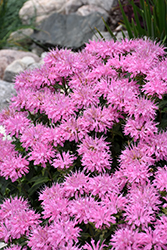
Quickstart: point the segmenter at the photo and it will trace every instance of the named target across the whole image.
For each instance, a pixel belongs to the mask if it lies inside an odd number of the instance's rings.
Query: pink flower
[[[141,118],[146,121],[152,119],[152,120],[155,119],[156,111],[158,108],[152,101],[147,99],[144,97],[139,97],[137,98],[132,100],[130,104],[131,105],[125,106],[125,110],[131,118],[134,117],[136,121],[139,121],[140,119]]]
[[[6,180],[10,178],[12,181],[13,182],[24,175],[29,172],[29,162],[19,154],[18,153],[14,148],[14,145],[12,145],[11,141],[7,140],[3,140],[2,136],[0,136],[0,176],[4,176],[6,179]]]
[[[151,69],[149,71],[146,77],[146,83],[142,88],[146,95],[147,94],[152,96],[156,96],[160,99],[162,99],[163,95],[167,93],[167,75],[166,70],[167,60],[165,57],[165,59],[159,62]]]
[[[77,143],[79,142],[88,131],[88,130],[83,127],[78,118],[78,121],[75,117],[71,116],[67,121],[63,121],[60,125],[59,127],[61,135],[64,140],[74,141]]]
[[[51,163],[51,158],[53,158],[55,154],[55,153],[52,146],[50,145],[46,145],[42,143],[38,143],[38,144],[33,146],[33,150],[29,153],[28,154],[29,157],[28,160],[31,161],[33,160],[34,161],[34,165],[38,165],[41,164],[45,169],[47,161],[48,162]]]
[[[0,206],[0,238],[3,238],[5,242],[11,241],[13,239],[18,239],[22,236],[24,235],[28,235],[31,229],[35,227],[39,222],[40,224],[40,215],[37,214],[36,215],[34,211],[30,209],[28,203],[21,198],[20,198],[14,197],[16,198],[6,199]]]
[[[49,237],[48,231],[49,227],[47,226],[43,227],[39,226],[35,228],[31,231],[28,241],[29,239],[28,244],[28,246],[31,247],[32,250],[51,250],[52,248],[48,239]]]
[[[17,155],[19,156],[12,156],[5,158],[1,164],[0,162],[0,175],[5,177],[6,181],[9,177],[10,178],[12,182],[16,181],[16,180],[29,172],[29,163],[24,157],[23,159],[21,155]]]
[[[117,213],[117,209],[115,200],[117,200],[117,197],[113,195],[114,198],[113,201],[109,201],[109,199],[103,202],[99,202],[94,200],[95,199],[91,197],[79,198],[76,200],[71,200],[69,204],[68,210],[71,216],[74,216],[77,222],[80,223],[83,221],[86,225],[89,221],[95,224],[95,227],[101,229],[106,227],[110,227],[111,224],[116,222],[116,218],[113,215]]]
[[[126,135],[130,134],[131,137],[133,137],[135,142],[139,139],[140,139],[147,142],[147,140],[154,136],[158,131],[158,128],[156,126],[159,124],[149,120],[145,120],[142,118],[137,119],[139,120],[135,120],[129,117],[124,127],[124,134]]]
[[[155,225],[155,229],[153,233],[154,238],[153,236],[154,241],[153,241],[156,246],[158,246],[157,249],[161,247],[163,249],[167,249],[167,219],[166,215],[162,215],[159,220],[157,220]]]
[[[95,246],[95,242],[92,238],[91,240],[91,245],[87,243],[85,243],[87,244],[83,246],[83,249],[88,250],[93,250],[91,249],[96,250],[103,250],[103,247],[107,247],[108,246],[104,244],[104,240],[100,245],[100,240],[98,241],[96,245]]]
[[[164,132],[164,131],[160,133],[153,136],[150,141],[150,147],[152,147],[152,150],[155,155],[155,158],[157,162],[161,160],[167,160],[167,132]]]
[[[49,218],[49,221],[59,221],[59,219],[64,218],[69,219],[69,211],[68,213],[69,200],[64,197],[64,193],[62,188],[59,184],[55,184],[57,185],[54,185],[50,188],[46,187],[41,193],[39,197],[39,200],[43,200],[41,204],[44,210],[42,213],[44,218]]]
[[[84,167],[84,169],[87,172],[92,171],[90,172],[96,171],[101,172],[105,171],[105,168],[109,169],[111,165],[111,159],[109,151],[109,147],[108,144],[110,143],[105,142],[104,138],[101,137],[100,139],[95,137],[95,139],[89,136],[85,136],[85,139],[82,140],[82,144],[79,145],[78,153],[83,156],[82,157],[81,162]]]
[[[76,225],[75,220],[74,222],[69,220],[60,220],[59,222],[55,222],[50,225],[48,229],[48,241],[49,241],[52,248],[55,249],[61,249],[75,244],[79,242],[78,241],[79,234],[81,230],[78,226],[77,228]]]
[[[123,79],[116,79],[118,80],[113,79],[110,84],[109,89],[109,91],[107,97],[108,103],[112,105],[120,111],[118,112],[124,111],[124,108],[126,108],[125,111],[127,111],[129,107],[136,99],[139,94],[139,90],[134,81],[129,82],[128,79],[121,78]]]
[[[74,155],[70,154],[69,155],[69,150],[67,153],[63,152],[62,155],[59,153],[56,154],[56,158],[53,160],[53,164],[52,164],[55,168],[62,169],[66,169],[70,168],[73,164],[73,163],[76,158]]]
[[[95,132],[102,132],[106,133],[107,131],[107,129],[112,128],[113,124],[113,115],[110,110],[110,109],[104,107],[101,111],[101,108],[97,108],[93,106],[90,108],[88,108],[85,112],[84,110],[83,116],[82,118],[87,126],[86,126],[89,131],[91,131],[95,130]]]
[[[88,187],[89,193],[90,191],[92,195],[96,197],[98,196],[99,198],[103,199],[108,196],[110,199],[114,192],[114,194],[120,194],[120,193],[126,182],[126,178],[124,178],[124,181],[119,180],[119,178],[115,175],[112,176],[108,174],[99,174],[99,175],[92,177],[94,178],[89,178]],[[85,188],[86,184],[84,187]]]
[[[22,248],[21,246],[15,245],[13,246],[11,246],[4,249],[7,250],[26,250],[28,248],[24,247]]]
[[[90,178],[82,172],[76,172],[72,173],[67,176],[65,176],[65,181],[64,181],[62,190],[63,190],[65,197],[69,198],[73,196],[75,196],[75,198],[86,193],[88,194],[91,189],[90,186],[89,180]]]
[[[149,223],[153,223],[155,221],[156,217],[155,213],[159,211],[159,207],[158,209],[159,204],[161,204],[157,190],[152,186],[150,185],[146,185],[142,187],[135,187],[132,186],[127,197],[127,201],[128,203],[125,210],[126,221],[127,221],[129,225],[135,225],[139,227],[140,225],[142,229],[143,229],[148,227]]]
[[[41,110],[45,112],[49,119],[51,119],[53,123],[57,123],[56,122],[61,120],[62,119],[68,120],[73,115],[75,115],[75,111],[77,111],[77,107],[76,109],[74,102],[73,104],[73,99],[63,93],[57,92],[59,93],[50,93],[50,95],[45,95],[45,97],[43,99],[43,103],[41,109]]]
[[[153,182],[156,188],[157,188],[161,191],[167,191],[167,167],[166,164],[163,168],[159,167],[158,166],[158,170],[155,174],[155,178]]]
[[[8,134],[10,134],[10,136],[14,136],[19,137],[20,134],[23,133],[23,132],[26,128],[30,126],[30,121],[27,117],[27,112],[15,112],[15,114],[14,114],[3,121],[3,126],[5,127],[7,135]]]
[[[97,105],[99,103],[99,99],[97,94],[92,86],[85,86],[83,83],[83,86],[74,86],[73,89],[73,93],[70,94],[70,96],[73,101],[73,102],[77,108],[81,108],[84,107],[86,108],[93,105]]]
[[[111,235],[111,239],[110,243],[112,247],[111,249],[114,250],[135,250],[140,249],[137,246],[137,244],[135,242],[136,237],[138,233],[139,232],[135,231],[128,227],[123,227],[119,229],[118,229],[112,237]]]
[[[154,163],[154,159],[148,154],[150,153],[146,151],[148,150],[149,152],[148,146],[142,143],[139,143],[138,146],[133,146],[130,148],[127,147],[122,153],[120,157],[120,174],[121,172],[122,176],[125,176],[130,183],[138,183],[141,185],[145,185],[148,181],[149,183],[149,178],[151,175],[151,173],[149,171],[149,166],[153,164]]]

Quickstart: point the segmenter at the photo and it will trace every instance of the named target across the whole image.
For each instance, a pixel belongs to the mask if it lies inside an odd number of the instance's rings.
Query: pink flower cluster
[[[91,41],[81,52],[75,53],[68,49],[60,50],[56,49],[49,52],[46,57],[44,65],[39,69],[24,72],[16,77],[15,86],[18,95],[13,97],[9,109],[3,111],[0,115],[0,122],[6,128],[6,133],[19,142],[24,150],[24,155],[18,152],[13,143],[0,136],[0,175],[14,182],[28,174],[30,168],[39,166],[46,171],[49,166],[63,175],[63,181],[45,187],[40,191],[39,198],[42,209],[41,215],[35,213],[22,198],[14,198],[6,199],[0,206],[0,238],[8,243],[21,237],[26,237],[27,246],[33,250],[93,250],[111,249],[115,250],[162,249],[167,249],[167,219],[165,209],[167,205],[167,165],[161,163],[157,168],[158,161],[167,161],[167,132],[158,130],[157,114],[159,101],[167,94],[167,60],[164,48],[158,44],[149,40],[138,39],[120,42],[108,41]],[[114,132],[124,137],[124,147],[120,154],[116,156],[117,168],[113,167],[113,153],[114,127],[121,123],[121,131]],[[93,228],[94,232],[101,232],[101,238],[92,239],[88,242],[81,244],[80,237],[82,238],[82,225]],[[111,231],[108,242],[103,237],[107,230]],[[20,246],[16,245],[5,249],[21,250]]]

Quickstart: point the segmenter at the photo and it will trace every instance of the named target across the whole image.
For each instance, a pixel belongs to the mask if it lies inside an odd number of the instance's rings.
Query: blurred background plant
[[[1,49],[5,47],[16,46],[16,44],[9,43],[8,40],[9,37],[12,32],[22,28],[27,28],[27,26],[23,25],[19,17],[19,11],[23,5],[26,1],[27,0],[0,0],[0,49]],[[29,27],[32,25],[28,26]]]
[[[114,8],[118,8],[121,10],[122,16],[122,21],[120,22],[127,31],[130,39],[133,38],[143,37],[145,36],[150,38],[153,40],[159,41],[165,45],[166,47],[167,45],[167,0],[122,0],[124,1],[119,0],[119,7],[118,5]]]

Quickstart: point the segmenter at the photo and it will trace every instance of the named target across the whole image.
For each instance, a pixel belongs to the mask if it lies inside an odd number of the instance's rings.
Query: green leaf
[[[119,4],[122,14],[125,25],[128,32],[129,37],[130,39],[134,37],[133,32],[132,34],[131,26],[130,22],[129,22],[127,17],[126,16],[122,6],[120,2],[120,0],[119,1],[118,0]]]
[[[140,10],[134,3],[134,1],[132,1],[130,2],[133,8],[134,15],[137,28],[136,26],[136,30],[138,30],[138,34],[140,34],[140,36],[143,35],[143,31],[144,31],[141,26],[139,18],[139,10]]]
[[[167,100],[163,100],[159,102],[159,108],[163,108],[166,104],[167,106]]]
[[[154,15],[156,14],[158,19],[159,23],[159,28],[162,33],[163,31],[164,30],[166,25],[166,21],[164,17],[166,16],[166,14],[165,1],[163,0],[157,0],[159,1],[154,1],[154,3],[156,7],[156,13],[155,12]],[[155,10],[155,7],[154,8]]]
[[[124,40],[126,38],[125,34],[122,29],[121,32]]]
[[[167,113],[167,107],[164,107],[161,111],[161,113]]]
[[[99,30],[95,27],[95,29],[103,40],[105,41],[105,39]]]
[[[103,17],[102,16],[103,23],[104,21],[105,26],[110,34],[111,36],[114,40],[116,43],[117,38],[116,37],[111,30],[105,21]]]
[[[28,183],[30,183],[34,182],[33,186],[32,187],[36,185],[45,183],[49,181],[50,181],[49,177],[45,176],[46,177],[41,176],[43,177],[36,176],[32,178]]]
[[[139,33],[137,27],[136,28],[133,18],[131,22],[132,27],[135,37],[138,37],[139,35]]]
[[[151,13],[150,6],[148,2],[148,0],[144,1],[144,12],[146,24],[147,32],[148,32],[148,36],[151,37]]]

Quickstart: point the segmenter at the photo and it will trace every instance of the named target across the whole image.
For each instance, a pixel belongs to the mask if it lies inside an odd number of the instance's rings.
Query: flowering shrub
[[[167,63],[166,54],[163,47],[149,40],[136,39],[119,42],[109,41],[91,41],[81,52],[75,53],[66,49],[50,51],[46,57],[44,65],[39,69],[24,72],[16,77],[15,86],[18,95],[13,97],[9,108],[0,114],[0,121],[6,131],[7,137],[0,136],[0,186],[1,194],[0,217],[0,239],[7,243],[7,249],[57,250],[110,249],[116,250],[133,249],[167,249],[167,134],[166,130],[167,80]]]

